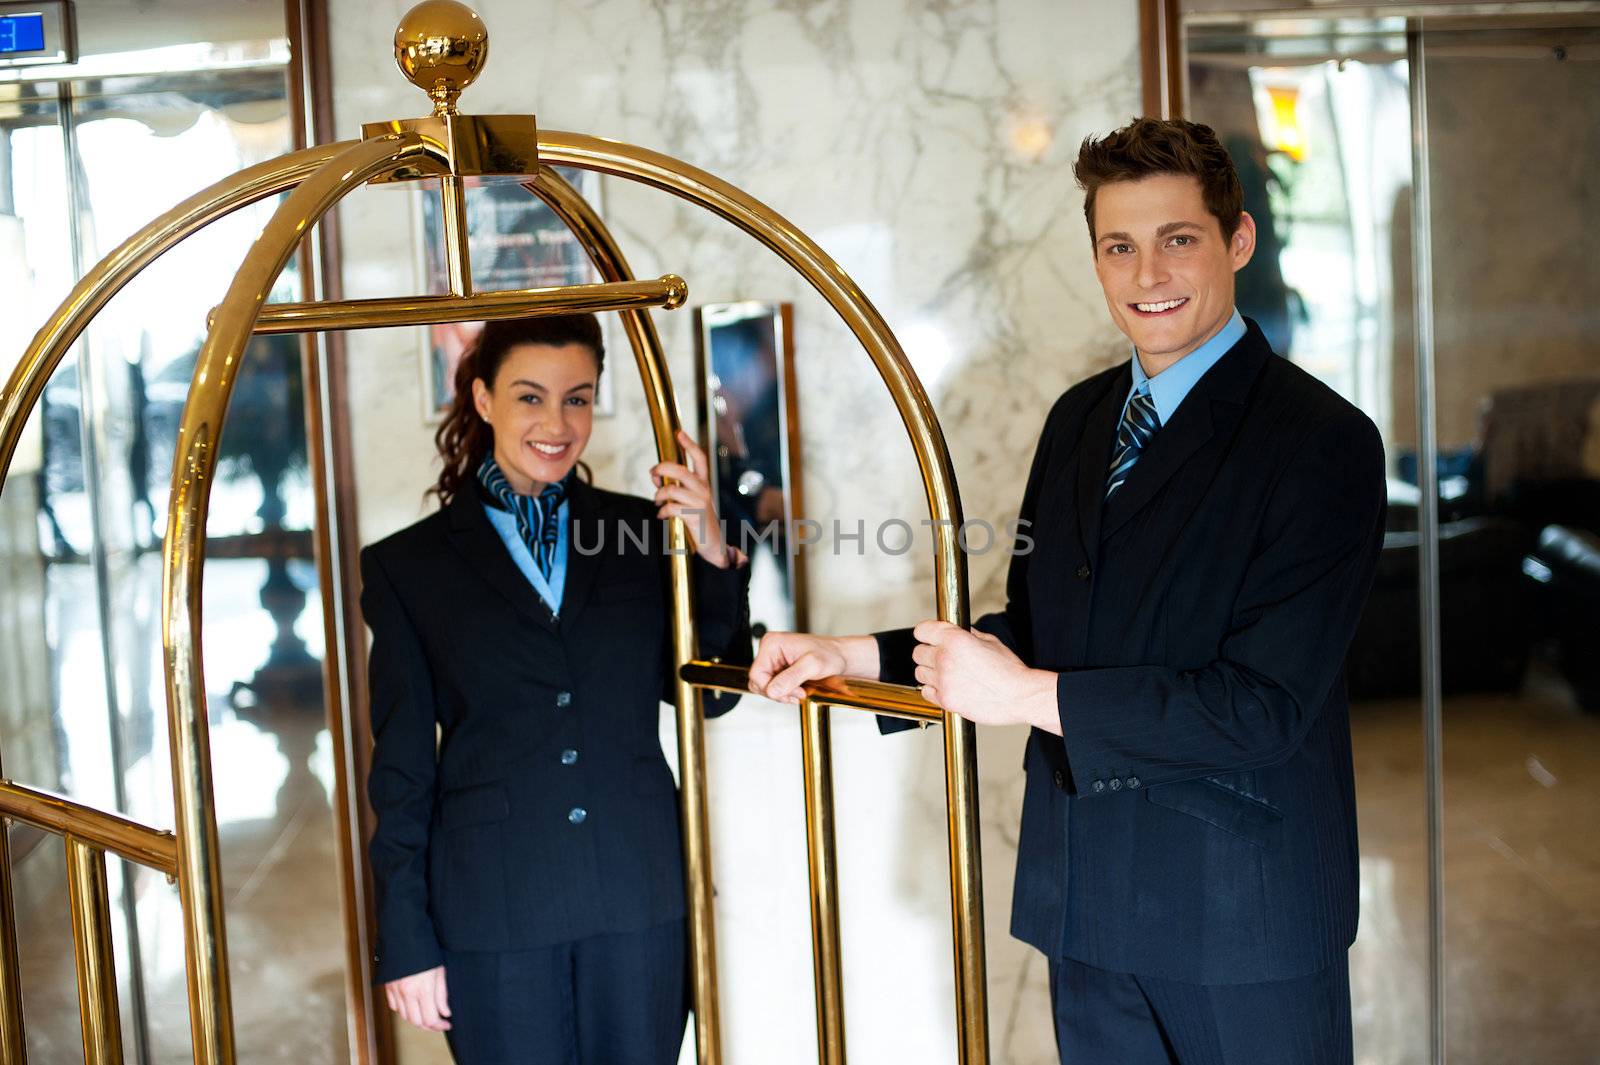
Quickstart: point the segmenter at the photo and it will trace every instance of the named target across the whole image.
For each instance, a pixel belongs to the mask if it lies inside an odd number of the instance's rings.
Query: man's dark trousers
[[[1029,736],[1011,931],[1056,964],[1070,961],[1096,971],[1207,988],[1265,985],[1329,974],[1334,1017],[1348,1010],[1343,970],[1357,923],[1358,857],[1348,709],[1341,666],[1372,581],[1382,534],[1386,490],[1381,439],[1370,419],[1310,375],[1272,353],[1258,327],[1247,320],[1247,334],[1204,375],[1147,445],[1123,486],[1106,502],[1105,478],[1132,372],[1126,363],[1069,388],[1049,414],[1030,473],[1020,514],[1028,540],[1011,560],[1005,610],[977,621],[1032,667],[1057,672],[1061,736],[1037,729]],[[915,684],[909,629],[878,634],[883,679]],[[1213,998],[1220,1026],[1276,1023],[1236,994]]]
[[[1050,988],[1059,1053],[1063,1065],[1260,1065],[1347,1065],[1353,1059],[1348,968],[1343,959],[1321,972],[1290,980],[1231,985],[1203,985],[1100,971],[1066,958],[1051,965]]]

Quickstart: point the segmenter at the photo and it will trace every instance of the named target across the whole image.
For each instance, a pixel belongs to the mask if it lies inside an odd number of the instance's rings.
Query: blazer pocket
[[[637,578],[596,584],[591,592],[590,601],[598,603],[634,600],[657,594],[658,582],[653,578]]]
[[[1195,779],[1153,786],[1146,791],[1147,801],[1194,817],[1259,847],[1268,848],[1275,846],[1281,834],[1283,814],[1263,801],[1248,797],[1232,789],[1205,779]]]
[[[509,818],[509,797],[503,784],[491,783],[447,791],[441,796],[440,813],[441,827],[450,828],[499,822]]]

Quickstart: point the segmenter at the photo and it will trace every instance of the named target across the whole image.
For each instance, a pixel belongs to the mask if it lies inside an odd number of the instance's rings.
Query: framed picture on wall
[[[578,240],[542,201],[525,190],[516,178],[467,178],[466,205],[473,290],[483,292],[595,283],[601,280]],[[454,396],[453,380],[461,358],[482,329],[481,322],[435,324],[424,328],[421,357],[424,415],[429,422],[440,421]],[[422,293],[432,295],[449,293],[444,243],[442,208],[437,183],[425,183],[418,193],[417,219],[421,249]],[[599,178],[593,172],[556,167],[587,201],[599,208]],[[602,374],[595,414],[609,417],[615,410],[610,374]],[[608,349],[621,331],[603,314],[602,321]]]
[[[809,630],[804,555],[790,533],[804,516],[793,334],[793,306],[787,302],[745,302],[702,305],[695,310],[697,353],[697,406],[701,435],[711,459],[709,479],[719,514],[727,525],[729,541],[749,554],[751,569],[749,597],[752,630],[757,636],[768,630]]]

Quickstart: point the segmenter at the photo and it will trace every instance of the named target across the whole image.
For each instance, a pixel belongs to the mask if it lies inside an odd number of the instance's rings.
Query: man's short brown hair
[[[1199,181],[1204,205],[1219,222],[1224,239],[1230,239],[1239,226],[1242,212],[1242,190],[1232,159],[1209,126],[1180,119],[1165,120],[1142,117],[1100,139],[1085,138],[1074,167],[1075,178],[1085,193],[1084,211],[1092,241],[1096,239],[1094,211],[1097,189],[1109,183],[1137,180],[1157,174],[1190,175]]]

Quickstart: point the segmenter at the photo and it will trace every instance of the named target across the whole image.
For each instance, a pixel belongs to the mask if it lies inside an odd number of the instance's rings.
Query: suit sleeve
[[[1140,666],[1070,671],[1059,675],[1057,693],[1066,757],[1079,795],[1094,795],[1093,782],[1134,777],[1147,786],[1282,763],[1298,748],[1340,676],[1345,656],[1372,582],[1381,541],[1385,499],[1383,453],[1377,430],[1365,416],[1353,412],[1317,429],[1301,446],[1270,495],[1246,573],[1234,601],[1232,622],[1213,662],[1193,670]]]
[[[1062,402],[1058,401],[1043,430],[1033,459],[1020,508],[1006,584],[1006,602],[1003,610],[982,615],[971,627],[997,637],[1025,663],[1032,663],[1034,652],[1026,566],[1033,544],[1030,532],[1036,521],[1038,498],[1057,435],[1055,427],[1059,419]],[[911,628],[875,632],[879,655],[880,666],[879,681],[918,687],[912,655],[917,643]],[[915,728],[916,722],[879,716],[878,721],[880,732],[885,734]]]
[[[375,977],[381,983],[442,965],[443,957],[430,914],[427,878],[428,849],[436,786],[436,730],[431,678],[423,648],[386,572],[370,548],[361,552],[362,613],[374,636],[369,661],[371,719],[374,741],[368,791],[377,824],[369,849],[376,893],[378,936]]]
[[[734,665],[749,665],[753,660],[748,598],[750,564],[718,568],[697,554],[690,555],[690,573],[694,586],[697,645],[701,658],[715,659]],[[706,717],[717,717],[733,709],[739,701],[740,694],[705,691],[702,703]],[[663,700],[675,706],[677,690],[671,643],[665,648]],[[667,610],[671,611],[670,580],[668,576]]]

